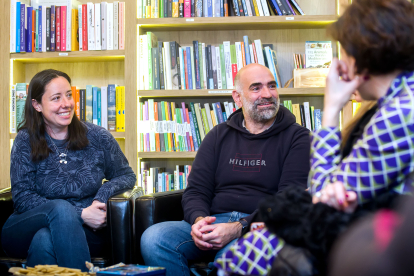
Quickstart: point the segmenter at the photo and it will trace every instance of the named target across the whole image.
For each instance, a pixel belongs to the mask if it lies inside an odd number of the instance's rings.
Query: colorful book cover
[[[101,102],[102,104],[101,97],[101,90],[99,87],[97,90],[97,124],[98,126],[102,126],[101,120],[102,122],[102,111]]]
[[[17,83],[16,86],[16,128],[18,129],[23,121],[24,119],[24,109],[27,97],[27,87],[26,83]]]
[[[80,120],[83,122],[87,121],[86,120],[86,89],[80,89],[79,92],[80,110]]]
[[[35,12],[35,17],[36,19],[34,25],[35,23],[35,29],[34,27],[35,33],[34,31],[35,48],[35,52],[39,52],[39,11],[37,8]]]
[[[61,51],[66,51],[67,35],[67,7],[65,6],[61,6]],[[69,48],[68,50],[70,50]]]
[[[193,80],[192,71],[191,54],[191,49],[190,47],[186,47],[186,51],[187,65],[188,83],[188,89],[193,89]],[[187,75],[186,76],[187,78]]]
[[[195,128],[193,114],[192,112],[188,112],[189,118],[191,129],[192,135],[192,139],[195,151],[198,151],[198,143],[197,134]]]
[[[202,139],[198,123],[197,115],[195,111],[195,106],[193,102],[190,102],[190,107],[192,114],[193,118],[193,122],[195,130],[198,147],[199,145],[200,147]]]
[[[199,46],[199,42],[197,41],[193,41],[193,49],[194,53],[193,54],[194,58],[194,62],[192,65],[194,66],[195,76],[195,81],[196,89],[201,89],[200,76],[200,63],[199,50],[198,52]]]
[[[51,8],[47,7],[46,10],[46,51],[50,51],[51,37],[50,30],[51,32]]]
[[[12,85],[10,91],[10,113],[9,117],[10,119],[10,133],[15,133],[17,132],[16,123],[16,85]]]
[[[96,87],[92,87],[92,115],[93,113],[92,120],[93,124],[98,125],[98,88]]]
[[[26,7],[24,3],[21,3],[20,6],[20,30],[19,35],[20,43],[20,52],[26,52],[26,31],[25,24],[27,24],[26,19]]]
[[[77,37],[78,30],[79,26],[78,15],[78,9],[72,9],[71,13],[72,21],[71,19],[72,24],[71,29],[71,51],[78,51],[79,49],[79,43]]]
[[[306,41],[305,46],[305,60],[306,68],[329,68],[332,62],[332,50],[331,41]]]
[[[101,94],[101,123],[100,125],[106,129],[109,130],[108,127],[108,87],[106,86],[104,86],[100,88]]]
[[[29,6],[27,8],[27,17],[26,40],[26,52],[32,52],[32,18],[33,12],[32,14],[33,8]]]

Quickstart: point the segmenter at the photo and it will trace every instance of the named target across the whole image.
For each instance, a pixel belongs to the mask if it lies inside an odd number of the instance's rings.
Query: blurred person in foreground
[[[317,256],[322,264],[318,266],[319,272],[325,273],[326,265],[325,261],[334,240],[353,220],[364,213],[363,209],[371,211],[393,203],[396,194],[404,194],[409,192],[411,185],[406,182],[407,175],[414,170],[414,53],[414,41],[411,36],[414,31],[414,6],[405,0],[355,0],[338,20],[329,27],[329,33],[341,43],[341,60],[334,59],[326,82],[322,128],[311,134],[311,169],[308,181],[311,196],[296,191],[277,195],[262,204],[262,214],[268,228],[250,233],[236,244],[232,249],[217,262],[217,266],[226,274],[261,275],[269,273],[275,255],[287,244],[309,249],[310,253]],[[339,113],[357,90],[363,100],[375,102],[358,121],[344,141],[339,128]],[[362,213],[352,214],[358,207]]]

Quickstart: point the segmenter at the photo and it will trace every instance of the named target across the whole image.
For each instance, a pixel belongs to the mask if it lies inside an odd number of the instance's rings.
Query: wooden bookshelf
[[[73,85],[83,88],[88,84],[99,86],[105,86],[109,84],[116,84],[125,86],[126,94],[126,132],[112,132],[126,156],[132,169],[137,173],[137,135],[136,118],[137,99],[136,95],[137,87],[136,77],[137,73],[137,43],[136,20],[137,0],[122,0],[126,3],[125,20],[125,50],[91,51],[31,53],[10,53],[9,35],[10,31],[10,0],[0,1],[0,8],[2,15],[0,21],[0,32],[5,35],[0,36],[0,44],[1,88],[0,99],[1,105],[0,118],[1,122],[0,127],[0,174],[6,176],[0,179],[0,189],[10,186],[9,176],[10,172],[10,140],[15,138],[16,134],[9,134],[9,93],[11,84],[20,83],[28,83],[35,74],[42,70],[51,68],[66,72],[70,77]],[[99,3],[103,0],[78,0],[82,5],[88,2]]]
[[[328,25],[337,20],[337,15],[297,15],[295,16],[289,16],[237,17],[238,16],[219,18],[198,17],[192,18],[169,18],[147,19],[137,19],[137,23],[143,30],[148,31],[156,30],[157,31],[192,31],[245,30],[261,30],[284,29],[324,29]]]
[[[139,97],[144,98],[151,98],[174,97],[228,97],[232,95],[232,90],[224,90],[202,89],[196,90],[138,90]],[[324,88],[322,87],[320,88],[281,88],[277,89],[280,96],[320,96],[324,95]]]
[[[152,159],[165,159],[163,158],[169,159],[171,158],[176,159],[181,158],[179,159],[186,158],[195,158],[197,152],[139,152],[138,155],[139,158]]]
[[[10,53],[10,59],[18,61],[24,63],[55,63],[78,62],[93,62],[98,61],[102,62],[111,61],[119,61],[125,59],[125,50],[111,50],[107,51],[87,51],[65,52],[51,52],[41,53],[37,52],[31,53]]]

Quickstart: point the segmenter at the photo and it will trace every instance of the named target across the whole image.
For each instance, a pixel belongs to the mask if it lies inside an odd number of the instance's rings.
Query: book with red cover
[[[32,34],[31,32],[32,40],[32,52],[35,52],[36,50],[35,39],[36,33],[35,34],[36,30],[36,10],[32,10]]]
[[[83,51],[87,51],[88,49],[88,33],[87,14],[87,4],[83,4],[82,7],[82,45]]]
[[[57,6],[55,7],[56,15],[56,51],[61,51],[61,6]]]
[[[67,7],[65,6],[61,6],[61,14],[60,19],[61,17],[61,24],[60,22],[61,28],[61,51],[64,51],[69,50],[71,49],[66,49],[66,35],[67,27],[69,26],[66,26],[67,18]]]

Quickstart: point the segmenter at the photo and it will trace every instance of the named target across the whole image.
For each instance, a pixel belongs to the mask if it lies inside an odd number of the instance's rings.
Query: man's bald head
[[[255,71],[260,70],[258,71],[263,71],[263,73],[270,73],[270,75],[273,75],[269,69],[265,66],[261,65],[257,63],[252,63],[250,64],[245,66],[237,73],[234,81],[235,87],[236,92],[241,93],[243,90],[243,75],[247,74],[248,76],[249,74],[249,72]]]

